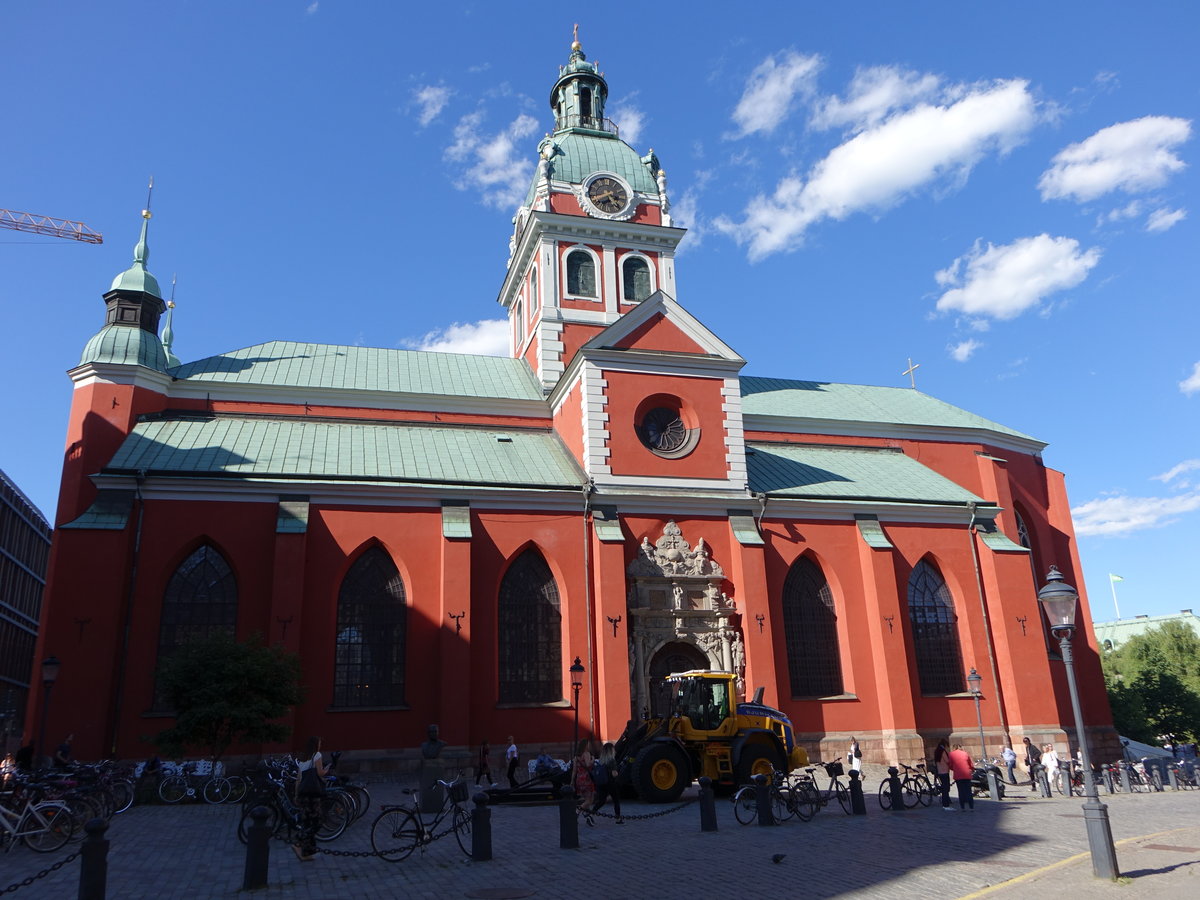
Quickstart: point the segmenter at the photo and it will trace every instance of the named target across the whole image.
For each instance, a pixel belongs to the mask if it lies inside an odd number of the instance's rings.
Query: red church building
[[[171,313],[147,267],[148,213],[130,266],[104,295],[106,319],[70,372],[74,391],[39,649],[62,659],[46,735],[75,732],[78,756],[147,756],[149,735],[170,721],[155,693],[155,666],[191,637],[220,629],[243,638],[255,633],[300,655],[307,697],[290,719],[297,741],[316,733],[363,758],[412,755],[433,721],[454,752],[513,734],[521,744],[566,743],[572,734],[571,662],[578,656],[586,671],[579,699],[580,732],[610,740],[651,707],[656,676],[693,667],[735,671],[742,689],[787,712],[810,755],[840,756],[855,735],[869,760],[912,760],[949,734],[974,747],[978,727],[968,671],[982,675],[982,718],[991,754],[1007,739],[1075,743],[1066,681],[1035,596],[1051,563],[1081,589],[1079,623],[1090,621],[1063,477],[1042,462],[1043,442],[915,390],[741,375],[744,360],[688,311],[676,288],[675,251],[685,231],[672,223],[665,175],[653,152],[641,157],[604,116],[608,84],[576,43],[550,94],[555,129],[538,145],[538,167],[517,215],[499,298],[512,326],[510,358],[272,341],[184,363],[172,355]],[[1093,635],[1082,625],[1076,664],[1092,742],[1108,742],[1113,731]]]

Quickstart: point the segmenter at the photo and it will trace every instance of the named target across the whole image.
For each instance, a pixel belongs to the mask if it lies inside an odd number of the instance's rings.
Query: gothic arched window
[[[497,613],[499,703],[545,703],[563,699],[561,663],[561,616],[558,588],[547,563],[535,549],[528,549],[515,560],[505,574],[500,586]]]
[[[783,620],[792,697],[832,696],[843,693],[836,615],[831,589],[819,566],[808,557],[799,557],[789,570],[783,589]]]
[[[567,257],[567,292],[572,295],[587,297],[597,297],[595,262],[591,254],[584,250],[578,249],[570,252]]]
[[[373,547],[362,554],[346,574],[338,596],[333,703],[334,707],[378,707],[403,705],[405,701],[405,683],[407,604],[404,583],[394,562],[382,548]]]
[[[159,667],[181,646],[217,633],[235,636],[237,621],[237,588],[235,576],[222,554],[209,544],[204,544],[191,553],[179,566],[169,579],[163,598],[157,659]],[[159,710],[166,706],[157,684],[155,688],[154,706]]]
[[[952,596],[945,581],[935,566],[926,560],[921,560],[914,569],[908,583],[908,607],[922,694],[948,694],[964,691],[963,670],[955,610]]]
[[[1039,583],[1039,569],[1032,543],[1030,532],[1020,513],[1014,509],[1013,513],[1015,518],[1018,534],[1018,540],[1021,546],[1029,550],[1029,559],[1035,588]],[[1048,656],[1055,659],[1059,658],[1057,642],[1052,636],[1049,624],[1040,603],[1036,603],[1038,619],[1040,623]]]
[[[648,298],[651,292],[651,282],[649,264],[641,257],[629,256],[622,262],[623,288],[623,296],[626,301],[642,301]]]

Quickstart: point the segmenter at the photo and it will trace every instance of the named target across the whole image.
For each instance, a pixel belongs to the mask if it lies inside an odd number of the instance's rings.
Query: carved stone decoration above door
[[[644,713],[651,704],[651,663],[657,653],[670,642],[682,642],[692,645],[707,658],[711,669],[736,672],[740,694],[744,696],[744,648],[736,605],[721,589],[725,576],[722,567],[711,558],[711,550],[702,537],[693,549],[674,521],[668,521],[654,545],[644,536],[637,557],[626,567],[629,583],[628,603],[631,680],[631,697],[635,714]]]

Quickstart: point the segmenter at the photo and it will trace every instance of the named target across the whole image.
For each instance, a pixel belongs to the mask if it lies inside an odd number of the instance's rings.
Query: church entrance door
[[[669,691],[664,690],[662,680],[665,676],[678,672],[693,670],[707,670],[711,667],[708,655],[691,643],[680,641],[673,641],[662,646],[653,656],[648,667],[650,680],[649,688],[651,715],[656,717],[668,714]]]

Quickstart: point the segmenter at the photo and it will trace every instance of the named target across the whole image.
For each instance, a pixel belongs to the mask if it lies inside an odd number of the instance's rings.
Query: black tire
[[[890,779],[884,779],[880,785],[878,795],[880,808],[883,810],[892,810],[892,796],[890,790]]]
[[[24,834],[23,839],[26,845],[36,852],[45,853],[57,851],[71,839],[74,829],[74,823],[70,811],[63,806],[55,804],[39,804],[35,808],[48,825],[45,830]],[[19,832],[31,829],[36,821],[33,810],[23,818],[18,827]]]
[[[134,799],[134,787],[132,783],[124,780],[114,780],[109,786],[114,798],[114,813],[119,814],[127,810],[133,805]]]
[[[772,813],[777,824],[788,820],[794,815],[795,807],[791,800],[789,788],[778,788],[774,786],[768,789]]]
[[[852,805],[848,789],[839,782],[835,787],[835,793],[838,803],[842,808],[844,813],[848,815],[852,814]]]
[[[641,749],[635,759],[632,772],[632,779],[641,799],[651,803],[666,803],[676,801],[691,781],[690,773],[686,759],[677,747],[669,743],[653,743]]]
[[[184,775],[171,775],[163,778],[158,789],[158,794],[163,803],[172,804],[182,801],[187,795],[188,782]]]
[[[821,807],[819,798],[815,797],[810,784],[801,784],[792,786],[791,791],[792,806],[796,817],[803,821],[810,821]]]
[[[902,782],[902,800],[906,809],[910,809],[916,807],[920,802],[919,788],[914,785],[911,778],[905,778]]]
[[[371,847],[383,859],[389,862],[397,862],[409,857],[420,841],[422,831],[413,818],[412,813],[401,808],[384,809],[374,821],[371,833]]]
[[[758,774],[763,774],[770,780],[775,770],[782,770],[784,763],[779,758],[778,752],[771,746],[759,743],[745,745],[742,749],[740,756],[735,767],[735,783],[740,784],[749,784],[753,782],[753,777]]]
[[[456,838],[461,849],[469,858],[472,854],[472,842],[471,829],[472,819],[470,814],[460,807],[456,807],[453,816],[452,820]]]
[[[933,796],[933,787],[926,778],[920,777],[914,777],[905,780],[910,782],[910,788],[916,795],[917,799],[921,806],[927,807],[931,805]]]
[[[341,836],[351,820],[351,809],[350,802],[344,797],[340,791],[327,790],[321,800],[321,821],[314,838],[320,842],[330,842]]]
[[[231,797],[232,786],[228,779],[222,776],[212,776],[204,783],[201,793],[204,801],[210,804],[219,804],[227,801]]]
[[[757,805],[755,788],[751,786],[743,786],[732,797],[735,817],[740,824],[747,825],[753,823],[757,817]]]
[[[267,809],[268,813],[266,823],[269,833],[273,835],[280,829],[282,816],[277,806],[273,802],[266,801],[244,805],[237,829],[237,835],[240,842],[246,845],[248,829],[254,824],[251,815],[253,809],[261,805]]]
[[[226,777],[230,783],[230,795],[227,801],[232,804],[238,804],[242,802],[246,795],[250,786],[248,779],[242,776],[234,775]]]
[[[369,792],[365,786],[359,785],[349,785],[348,790],[355,796],[355,814],[357,818],[361,818],[369,809],[371,804],[371,798]]]

